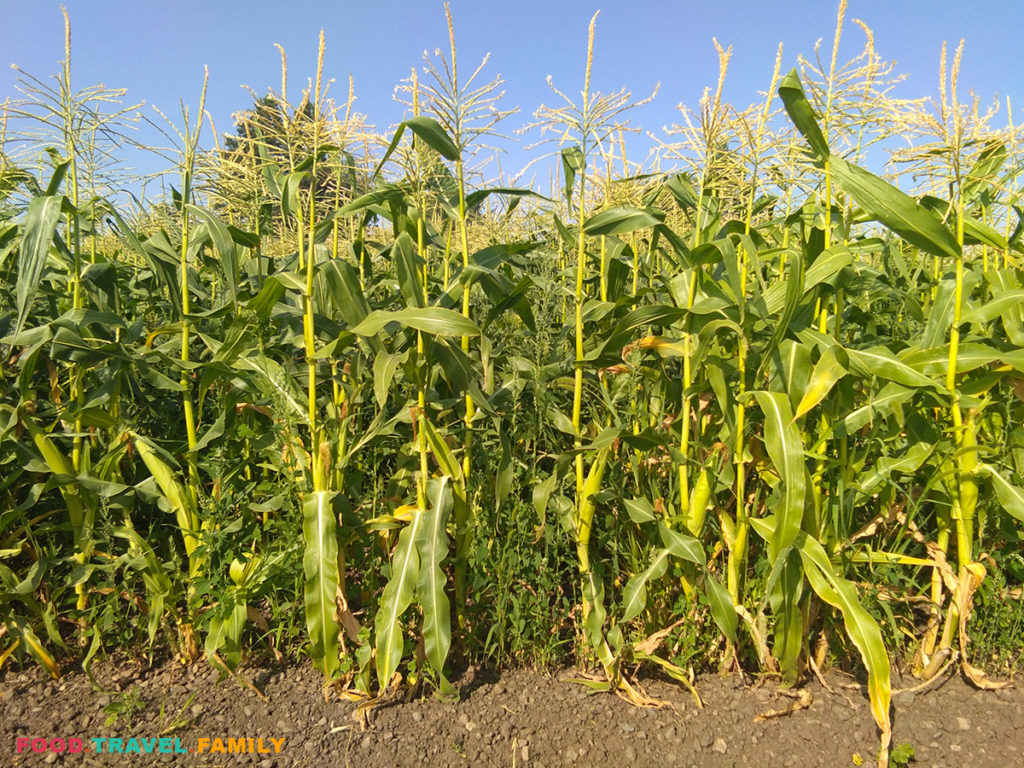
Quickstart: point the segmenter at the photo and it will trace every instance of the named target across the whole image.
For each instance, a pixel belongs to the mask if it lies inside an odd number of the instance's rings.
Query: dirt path
[[[374,711],[370,730],[362,731],[352,718],[354,704],[333,699],[325,703],[316,672],[305,666],[255,672],[254,679],[268,700],[230,680],[216,685],[217,673],[201,664],[188,668],[168,665],[140,672],[127,666],[97,669],[97,679],[105,688],[122,693],[95,694],[82,674],[70,674],[56,682],[44,681],[37,672],[8,672],[0,683],[0,764],[10,766],[67,765],[71,766],[150,765],[297,767],[500,766],[504,768],[670,766],[853,766],[858,758],[873,766],[877,742],[865,695],[839,674],[830,678],[833,694],[813,682],[810,706],[783,717],[755,722],[756,715],[787,707],[795,700],[780,694],[772,684],[743,686],[737,678],[706,677],[697,683],[705,707],[699,710],[687,690],[658,680],[647,685],[649,694],[672,702],[674,710],[640,710],[608,694],[589,695],[581,686],[531,671],[467,672],[458,683],[463,694],[460,703],[427,700],[390,704]],[[926,693],[895,695],[894,744],[909,742],[917,756],[911,765],[982,768],[1024,765],[1024,691],[1016,687],[994,692],[975,691],[954,676]],[[32,752],[33,739],[64,739],[81,753]],[[105,709],[134,700],[138,704],[107,727]]]

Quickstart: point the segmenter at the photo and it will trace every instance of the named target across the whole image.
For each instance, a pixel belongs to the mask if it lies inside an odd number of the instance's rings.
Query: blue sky
[[[252,104],[244,84],[262,93],[281,82],[276,42],[287,49],[293,93],[314,73],[318,30],[327,33],[326,74],[337,80],[332,95],[343,99],[349,72],[355,77],[357,108],[381,129],[402,119],[402,107],[392,99],[395,84],[421,63],[424,51],[448,46],[442,1],[378,0],[371,2],[292,0],[232,2],[185,0],[158,3],[135,0],[65,0],[72,22],[72,78],[76,88],[99,82],[128,90],[128,97],[176,115],[179,97],[196,104],[205,64],[210,68],[208,107],[220,132],[231,130],[231,114]],[[529,121],[538,104],[555,101],[544,80],[548,74],[563,91],[576,95],[582,86],[588,20],[600,7],[592,88],[606,92],[625,87],[639,97],[662,85],[657,100],[632,114],[633,122],[655,132],[678,118],[677,103],[696,106],[704,87],[715,84],[717,61],[711,38],[734,48],[725,97],[738,105],[750,104],[767,87],[778,42],[785,43],[783,72],[795,65],[798,54],[812,55],[815,41],[822,38],[824,56],[830,49],[837,4],[804,0],[687,2],[663,0],[605,1],[520,0],[498,4],[481,0],[451,0],[462,70],[468,70],[490,51],[489,73],[506,79],[504,106],[520,108],[504,127],[509,133]],[[1013,97],[1016,123],[1024,117],[1024,9],[1019,0],[955,2],[948,0],[850,0],[840,59],[850,58],[862,49],[863,33],[848,20],[858,17],[874,29],[877,51],[908,76],[901,93],[907,96],[936,95],[941,42],[966,39],[960,89],[976,91],[984,104],[996,95]],[[63,55],[63,23],[57,0],[0,0],[0,63],[13,63],[41,78],[54,73]],[[17,73],[0,67],[0,99],[14,96]],[[521,148],[513,149],[504,165],[514,169],[527,156]],[[142,159],[139,165],[153,169],[155,161]]]

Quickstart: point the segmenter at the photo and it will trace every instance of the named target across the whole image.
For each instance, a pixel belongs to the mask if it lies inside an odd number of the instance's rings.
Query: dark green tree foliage
[[[271,198],[267,176],[301,167],[316,173],[302,181],[301,188],[306,191],[314,185],[316,206],[320,210],[329,210],[354,198],[366,190],[366,171],[359,166],[347,147],[339,146],[338,138],[326,132],[324,123],[317,129],[312,102],[305,98],[294,110],[272,93],[255,99],[252,108],[237,114],[234,119],[235,134],[226,138],[217,172],[225,206],[232,207],[244,200],[246,211],[237,211],[246,219],[261,208],[265,219],[274,215],[266,204]],[[246,193],[240,194],[236,186],[241,183]]]

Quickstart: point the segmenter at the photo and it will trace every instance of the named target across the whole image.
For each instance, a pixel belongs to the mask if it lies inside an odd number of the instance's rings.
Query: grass
[[[182,114],[175,194],[132,209],[113,201],[105,164],[125,113],[113,92],[89,88],[74,100],[27,76],[26,99],[5,104],[0,175],[0,565],[0,661],[31,658],[55,675],[77,642],[89,661],[105,647],[165,648],[234,671],[254,656],[308,655],[327,680],[372,701],[421,683],[451,697],[451,666],[474,662],[598,665],[606,688],[648,704],[630,673],[641,663],[687,678],[690,669],[741,668],[799,683],[817,658],[866,668],[883,764],[889,757],[889,667],[894,657],[922,677],[953,656],[978,687],[998,686],[981,671],[1018,669],[1024,470],[1021,435],[1024,326],[1019,215],[1020,133],[958,97],[960,52],[941,65],[943,89],[935,104],[890,99],[893,76],[866,33],[865,51],[849,63],[834,56],[847,24],[840,4],[832,55],[785,72],[780,48],[766,97],[745,110],[722,101],[731,50],[717,46],[721,76],[695,111],[685,109],[646,165],[625,159],[631,94],[592,90],[591,65],[601,53],[593,17],[579,104],[551,85],[560,106],[538,108],[532,130],[555,143],[557,176],[547,193],[483,179],[476,169],[483,142],[509,120],[495,80],[459,69],[452,16],[448,51],[402,85],[410,113],[391,134],[375,134],[352,109],[354,89],[336,103],[324,79],[324,39],[309,91],[289,100],[286,58],[280,90],[260,97],[216,150],[199,147],[204,108]],[[898,132],[913,139],[878,175],[863,165]],[[58,82],[70,86],[70,46]]]

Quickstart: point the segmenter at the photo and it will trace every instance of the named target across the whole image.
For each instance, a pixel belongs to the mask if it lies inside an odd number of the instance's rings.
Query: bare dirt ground
[[[202,663],[187,667],[168,663],[146,670],[128,663],[96,665],[96,680],[108,693],[95,692],[82,673],[70,673],[55,682],[44,678],[39,670],[9,670],[0,679],[0,766],[71,766],[150,765],[296,767],[500,766],[504,768],[671,766],[835,766],[873,765],[878,743],[865,692],[850,678],[836,673],[827,678],[831,692],[814,681],[807,687],[809,706],[784,716],[759,720],[758,715],[789,708],[800,699],[782,694],[774,683],[709,676],[696,681],[703,709],[683,686],[655,679],[644,684],[649,694],[672,703],[671,709],[639,709],[609,694],[590,694],[582,685],[565,681],[571,674],[550,675],[531,671],[467,670],[458,681],[460,702],[424,699],[386,704],[374,710],[366,731],[353,718],[356,705],[333,696],[325,702],[318,673],[307,665],[245,671],[266,698],[230,679],[219,682],[217,672]],[[894,744],[910,743],[916,756],[911,765],[978,768],[1024,766],[1024,692],[1018,686],[992,692],[977,691],[952,674],[926,691],[894,695]],[[33,739],[61,739],[65,740],[64,752],[32,752]],[[107,726],[109,710],[135,702]],[[893,689],[911,688],[916,681],[893,679]]]

